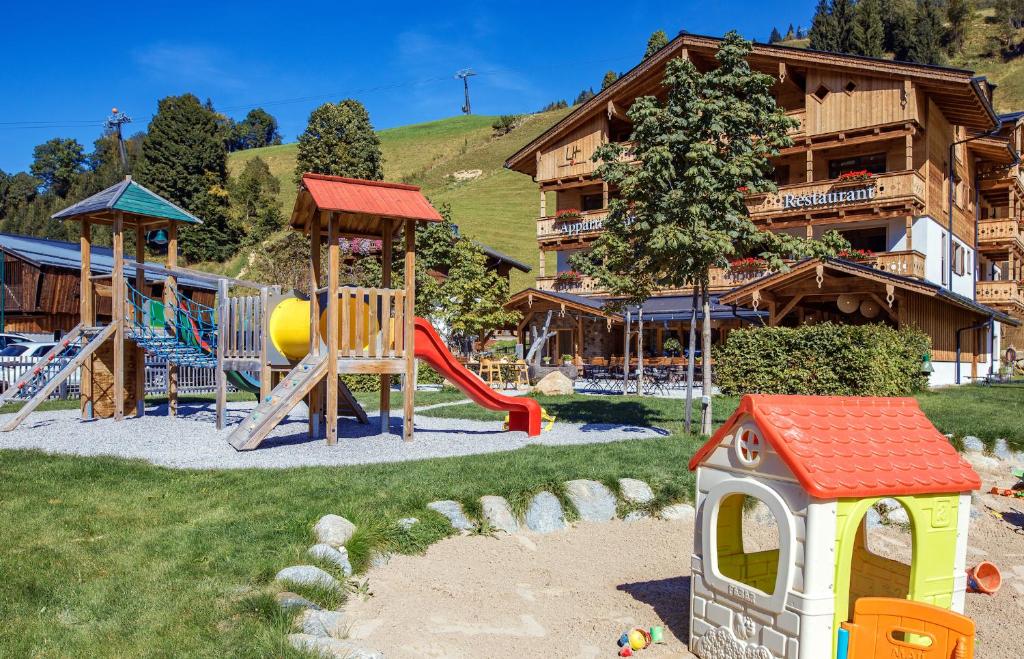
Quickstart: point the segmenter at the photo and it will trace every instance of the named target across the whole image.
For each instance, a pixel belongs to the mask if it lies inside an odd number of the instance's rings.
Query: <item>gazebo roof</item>
[[[112,222],[114,218],[112,211],[119,211],[127,215],[127,219],[138,224],[162,224],[166,222],[182,222],[192,224],[202,224],[201,220],[187,211],[160,196],[128,177],[124,180],[54,214],[51,219],[65,220],[82,219],[104,222]]]

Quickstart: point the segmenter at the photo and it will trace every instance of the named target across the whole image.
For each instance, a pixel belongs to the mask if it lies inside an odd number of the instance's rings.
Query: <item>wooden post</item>
[[[80,246],[81,256],[80,297],[80,321],[84,327],[94,327],[96,323],[94,291],[93,282],[91,278],[91,225],[89,219],[84,219],[81,224]],[[80,371],[80,401],[82,419],[94,419],[93,357],[89,356],[84,362]]]
[[[644,328],[642,308],[638,312],[637,354],[638,363],[637,376],[637,395],[642,397],[643,393],[644,366],[643,363],[643,334]]]
[[[320,257],[321,235],[321,220],[329,217],[329,211],[322,211],[312,218],[310,230],[310,243],[311,247],[310,256],[310,354],[319,356],[321,339],[319,327],[320,312],[317,291],[319,287],[321,268]],[[311,391],[308,398],[307,405],[309,412],[309,426],[308,433],[311,438],[319,437],[321,429],[321,399],[323,391],[319,383]]]
[[[812,149],[808,148],[806,152],[805,161],[806,159],[806,182],[811,183],[814,179],[814,154]]]
[[[546,217],[546,194],[545,190],[541,187],[540,194],[540,198],[539,217]]]
[[[217,335],[216,358],[217,364],[215,373],[216,401],[216,430],[222,430],[226,423],[226,409],[227,385],[224,358],[228,332],[229,319],[228,314],[229,309],[228,284],[226,279],[219,279],[218,284],[217,303],[216,307],[217,319]]]
[[[602,208],[607,209],[609,205],[609,186],[607,181],[602,181]]]
[[[259,402],[262,403],[270,394],[273,388],[272,381],[272,372],[269,360],[269,347],[270,343],[269,330],[269,298],[270,290],[264,286],[260,291],[260,318],[261,322],[260,333],[261,340],[260,345],[260,385]]]
[[[541,249],[539,250],[538,273],[538,277],[546,277],[546,254],[545,250]]]
[[[908,215],[905,219],[906,251],[913,251],[913,217]]]
[[[178,410],[179,365],[169,362],[167,366],[168,380],[168,415],[172,417],[177,416]],[[178,227],[176,222],[170,222],[168,226],[168,239],[167,266],[172,269],[178,266]],[[176,293],[177,284],[175,275],[168,275],[165,281],[164,290],[165,310],[169,304],[173,314],[176,313],[177,304]]]
[[[624,328],[624,344],[623,367],[624,378],[623,391],[624,395],[628,394],[629,384],[630,358],[631,326],[631,312],[627,307],[626,312]]]
[[[381,287],[389,290],[392,285],[392,272],[394,225],[390,219],[382,218],[383,227],[382,244],[382,272]],[[391,374],[380,375],[380,397],[379,401],[380,419],[380,430],[381,434],[389,433],[390,421],[390,402]],[[391,316],[390,309],[382,309],[381,314],[382,323],[388,323]],[[401,328],[394,328],[389,334],[393,340],[394,331],[401,331]]]
[[[338,409],[338,354],[339,336],[338,319],[339,309],[338,298],[340,255],[338,237],[338,223],[334,213],[328,213],[328,262],[327,305],[327,336],[328,374],[326,380],[326,441],[329,446],[337,443]]]
[[[113,226],[112,242],[113,246],[112,291],[112,321],[115,325],[113,353],[114,421],[121,421],[124,417],[125,398],[124,375],[125,355],[124,351],[125,333],[125,299],[123,226],[124,226],[123,213],[117,210]]]
[[[412,441],[414,433],[414,422],[415,364],[415,353],[414,349],[415,337],[415,221],[406,219],[405,228],[404,277],[406,290],[404,320],[405,373],[403,391],[403,436],[405,441]]]
[[[146,286],[144,265],[145,261],[145,229],[140,223],[136,228],[136,241],[135,258],[137,265],[134,278],[136,290],[148,299],[150,293]],[[140,347],[135,345],[135,379],[136,417],[140,418],[144,416],[145,410],[145,351]],[[139,323],[145,323],[144,310],[141,305],[145,303],[145,299],[139,299],[139,307],[135,313],[135,321]]]

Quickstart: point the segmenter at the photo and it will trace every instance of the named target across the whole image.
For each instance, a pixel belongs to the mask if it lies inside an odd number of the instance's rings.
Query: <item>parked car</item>
[[[13,343],[0,350],[0,392],[4,391],[19,379],[57,344],[50,342],[40,342],[22,341],[24,342]],[[71,346],[58,356],[57,360],[68,360],[78,352],[78,346]],[[79,375],[76,371],[65,383],[73,387],[79,385]]]
[[[13,333],[0,333],[0,350],[1,350],[12,344],[17,343],[29,342],[29,338],[19,334]]]

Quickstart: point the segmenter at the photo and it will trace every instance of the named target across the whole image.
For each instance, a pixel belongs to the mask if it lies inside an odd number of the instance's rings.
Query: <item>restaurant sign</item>
[[[835,190],[823,193],[813,193],[798,195],[782,195],[783,209],[826,206],[861,201],[868,201],[874,199],[876,195],[876,188],[873,184],[858,188]]]
[[[556,224],[555,229],[564,236],[571,237],[578,236],[585,233],[603,230],[604,221],[604,217],[596,218],[580,218],[575,221],[562,220]],[[625,222],[627,227],[635,221],[634,216],[628,216]]]

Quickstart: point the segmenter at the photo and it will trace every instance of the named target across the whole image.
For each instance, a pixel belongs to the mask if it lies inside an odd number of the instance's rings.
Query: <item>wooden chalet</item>
[[[753,68],[775,77],[774,93],[779,106],[798,123],[791,133],[794,143],[773,160],[778,193],[747,195],[750,217],[764,229],[815,238],[832,229],[844,234],[852,247],[843,276],[867,282],[850,290],[866,289],[838,308],[838,289],[827,299],[817,294],[773,299],[772,287],[784,280],[754,259],[712,272],[712,290],[725,312],[737,305],[780,324],[833,320],[919,325],[936,341],[934,384],[955,382],[961,361],[976,375],[997,368],[1001,346],[1024,345],[1017,322],[1024,317],[1024,289],[1022,285],[1024,181],[1020,165],[1024,113],[999,116],[992,107],[993,85],[969,71],[756,43],[748,60]],[[609,202],[618,191],[595,175],[594,150],[606,141],[627,142],[632,130],[627,110],[640,95],[660,96],[666,63],[673,58],[687,58],[701,70],[713,69],[721,39],[684,33],[509,158],[505,166],[531,176],[539,186],[537,291],[565,293],[599,301],[607,298],[597,282],[571,272],[570,255],[588,248],[601,233]],[[579,333],[573,340],[581,357],[606,356],[606,348]],[[722,313],[712,321],[717,341],[745,321]],[[685,316],[690,290],[663,290],[657,296],[679,300],[674,316]],[[643,337],[644,352],[659,355],[659,336]],[[960,357],[945,337],[960,334]],[[677,322],[664,336],[680,332],[689,322]],[[522,294],[512,302],[526,312]],[[826,274],[845,266],[829,263]],[[876,291],[875,272],[885,280]],[[887,285],[898,291],[885,296]],[[880,298],[886,309],[875,310]]]

